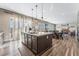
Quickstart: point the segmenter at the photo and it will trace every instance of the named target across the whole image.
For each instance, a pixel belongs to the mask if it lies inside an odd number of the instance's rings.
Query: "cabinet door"
[[[38,51],[39,53],[46,49],[47,45],[46,43],[47,41],[46,35],[38,37]]]
[[[32,37],[32,49],[36,54],[37,52],[37,37],[33,36]]]
[[[52,36],[51,33],[48,37],[48,41],[47,44],[48,42],[48,47],[51,47],[52,45]]]
[[[27,44],[28,47],[31,48],[31,35],[26,36],[28,37]]]
[[[27,34],[24,34],[24,42],[27,46]]]
[[[23,44],[24,42],[24,34],[25,33],[21,32],[21,37]]]

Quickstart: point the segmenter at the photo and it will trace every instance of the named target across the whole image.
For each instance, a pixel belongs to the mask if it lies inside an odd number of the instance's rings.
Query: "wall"
[[[8,20],[9,16],[7,15],[5,14],[7,13],[0,12],[0,14],[1,20],[0,18],[1,26],[1,30],[2,30],[6,32],[8,31],[8,26],[7,28],[8,24]]]
[[[40,31],[45,31],[45,23],[47,22],[39,20],[37,19],[38,20],[34,19],[32,21],[32,18],[23,16],[18,14],[11,14],[0,11],[0,26],[1,24],[0,29],[2,30],[6,33],[10,32],[9,31],[9,20],[12,18],[14,21],[15,26],[14,24],[14,26],[17,31],[19,25],[19,27],[22,27],[23,21],[24,19],[25,21],[24,22],[28,24],[30,26],[28,27],[33,27],[34,26],[38,31],[42,30]],[[53,30],[53,25],[49,23],[47,23],[48,25],[47,29],[49,30]],[[20,23],[19,24],[18,26],[18,19]]]
[[[6,33],[10,32],[9,31],[9,22],[10,18],[13,18],[15,22],[16,21],[19,19],[19,15],[6,13],[1,11],[0,12],[0,16],[1,20],[0,18],[0,23],[2,30]]]

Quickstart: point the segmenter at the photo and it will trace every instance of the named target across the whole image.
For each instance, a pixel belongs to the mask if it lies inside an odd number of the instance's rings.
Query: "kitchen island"
[[[44,33],[32,33],[22,32],[23,36],[24,34],[24,39],[22,41],[23,44],[32,51],[35,55],[39,55],[43,53],[48,49],[51,47],[52,47],[52,33],[48,32]]]

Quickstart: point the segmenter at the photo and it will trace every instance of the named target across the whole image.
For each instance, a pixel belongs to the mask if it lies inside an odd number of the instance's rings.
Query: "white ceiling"
[[[75,22],[77,19],[77,13],[79,9],[79,4],[77,3],[44,3],[43,5],[43,9],[44,13],[43,11],[44,16],[44,20],[45,20],[52,23],[59,24],[71,23],[75,23]],[[29,16],[32,16],[32,7],[34,9],[33,13],[33,17],[36,17],[36,8],[35,7],[36,3],[0,3],[0,8],[3,8],[15,11]],[[42,15],[42,4],[40,3],[38,4],[37,2],[38,7],[37,8],[37,18],[41,19]]]

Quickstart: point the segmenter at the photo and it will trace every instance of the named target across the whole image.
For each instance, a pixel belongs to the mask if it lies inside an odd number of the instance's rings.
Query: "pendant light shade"
[[[35,5],[36,9],[36,20],[37,18],[37,9],[38,5]]]
[[[43,2],[41,6],[42,10],[42,17],[41,17],[43,21]]]

